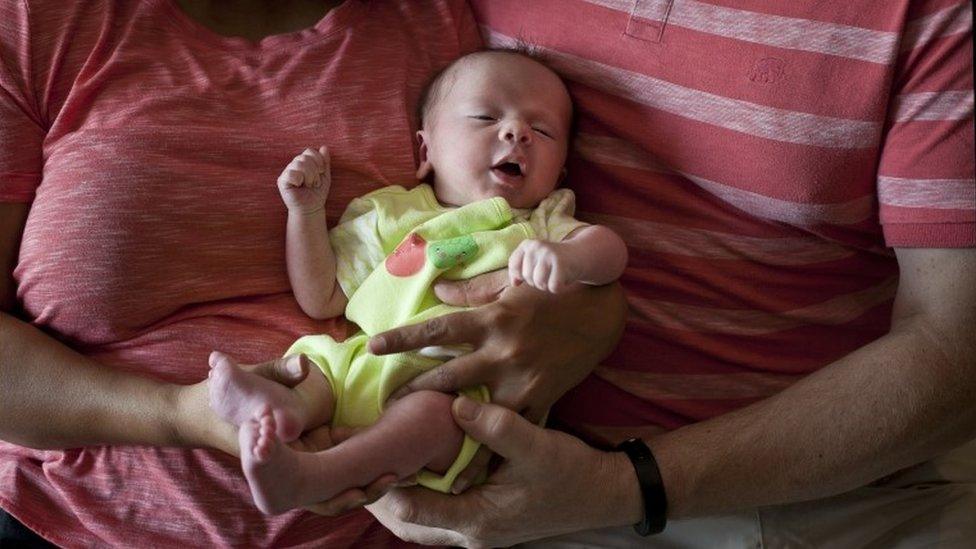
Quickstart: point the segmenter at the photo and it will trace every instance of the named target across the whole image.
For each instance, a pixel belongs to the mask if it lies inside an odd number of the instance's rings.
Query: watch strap
[[[634,525],[635,532],[642,536],[658,533],[664,530],[667,518],[667,499],[657,462],[647,445],[640,438],[631,438],[618,445],[617,450],[624,452],[628,457],[634,466],[640,487],[644,505],[644,516],[642,521]]]

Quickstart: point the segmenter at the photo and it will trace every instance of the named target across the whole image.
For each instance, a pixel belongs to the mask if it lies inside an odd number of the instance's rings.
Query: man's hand
[[[487,305],[379,334],[370,340],[370,351],[376,354],[400,352],[427,346],[466,343],[476,347],[473,352],[449,361],[413,379],[392,396],[397,398],[416,390],[454,391],[483,384],[489,388],[493,402],[521,413],[532,422],[539,422],[558,398],[578,383],[612,350],[623,328],[625,305],[619,285],[585,288],[581,291],[556,295],[526,287],[507,288],[507,271],[501,270],[466,281],[437,283],[434,291],[442,301],[454,305],[477,305],[500,297]],[[486,469],[490,454],[483,446],[469,465],[458,477],[453,488],[456,493],[463,490]]]
[[[523,282],[536,289],[553,293],[562,293],[579,286],[576,282],[580,281],[581,270],[569,247],[562,243],[537,240],[525,240],[516,249],[509,258],[508,268],[510,284],[515,287]]]
[[[347,489],[329,500],[313,505],[304,508],[314,513],[327,516],[336,516],[374,502],[385,494],[393,487],[399,485],[403,486],[413,484],[413,479],[408,479],[398,482],[395,474],[390,473],[379,477],[365,487]],[[295,449],[306,452],[318,452],[328,449],[355,434],[359,430],[346,428],[323,425],[306,432],[297,440],[288,445]]]
[[[317,150],[307,149],[292,160],[277,179],[277,185],[282,198],[290,213],[309,214],[323,210],[331,186],[330,159],[327,147],[322,146]]]
[[[625,454],[601,452],[566,434],[536,427],[510,410],[494,405],[478,403],[466,397],[458,397],[453,408],[455,420],[468,434],[505,458],[503,465],[484,483],[458,496],[449,496],[421,488],[393,490],[368,508],[381,523],[402,539],[418,543],[482,547],[506,546],[534,539],[586,529],[635,523],[640,519],[643,506],[635,472]]]
[[[394,398],[418,390],[454,391],[483,384],[491,391],[492,401],[525,414],[532,422],[540,420],[556,400],[585,377],[597,363],[609,353],[621,333],[625,309],[621,291],[616,284],[558,296],[524,287],[505,289],[497,301],[478,308],[431,319],[425,322],[388,331],[370,338],[369,349],[373,354],[388,354],[437,345],[470,344],[475,348],[473,352],[449,361],[413,379],[397,392]]]

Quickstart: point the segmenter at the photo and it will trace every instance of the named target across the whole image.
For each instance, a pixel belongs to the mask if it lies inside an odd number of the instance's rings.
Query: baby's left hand
[[[510,257],[508,269],[510,281],[513,286],[518,285],[524,282],[537,289],[554,293],[562,293],[573,287],[580,277],[580,270],[568,247],[561,243],[536,240],[524,240]]]

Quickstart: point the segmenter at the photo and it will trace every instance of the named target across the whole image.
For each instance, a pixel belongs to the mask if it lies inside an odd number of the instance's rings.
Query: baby
[[[239,437],[242,466],[258,508],[270,514],[326,500],[349,488],[363,486],[391,471],[401,478],[416,474],[420,484],[446,492],[478,448],[454,423],[450,410],[454,395],[421,390],[387,404],[387,397],[409,379],[464,351],[438,348],[385,356],[372,355],[365,348],[370,335],[458,310],[440,302],[431,289],[436,278],[465,279],[507,266],[512,284],[524,283],[549,292],[565,292],[580,284],[604,285],[617,279],[626,265],[626,247],[610,229],[574,220],[574,197],[570,190],[554,190],[564,174],[572,115],[571,99],[561,79],[544,65],[518,52],[485,50],[460,58],[434,79],[422,101],[418,179],[432,182],[408,190],[398,186],[386,187],[352,201],[331,234],[326,229],[325,205],[330,185],[328,149],[307,150],[290,162],[277,181],[288,212],[286,249],[288,274],[298,303],[311,317],[326,318],[345,313],[363,332],[339,343],[324,335],[302,337],[285,354],[304,354],[318,366],[292,390],[216,359],[211,372],[211,406],[223,418],[240,426]],[[285,444],[307,429],[326,423],[355,427],[371,426],[334,447],[318,453],[297,452]],[[480,386],[463,392],[482,401],[489,399],[486,388]]]

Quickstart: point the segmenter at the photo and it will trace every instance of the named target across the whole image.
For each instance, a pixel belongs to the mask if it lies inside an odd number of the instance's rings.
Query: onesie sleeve
[[[46,131],[32,87],[31,60],[31,43],[29,13],[23,2],[11,1],[0,3],[0,202],[30,203],[41,180],[43,162],[42,157],[42,145]]]
[[[409,190],[399,185],[393,185],[379,189],[350,202],[337,225],[330,233],[330,239],[337,262],[337,279],[347,297],[351,296],[371,273],[417,225],[439,214],[443,209],[438,207],[433,191],[428,185],[420,184]]]
[[[571,233],[577,229],[589,225],[574,218],[575,210],[575,195],[570,189],[557,189],[546,198],[539,205],[530,215],[529,222],[539,239],[549,241],[558,242],[563,240]]]
[[[369,194],[352,200],[343,214],[338,225],[330,231],[330,240],[336,260],[336,275],[338,283],[347,297],[351,297],[359,286],[385,257],[379,230],[379,213],[376,203]]]
[[[880,219],[887,245],[893,247],[976,247],[976,186],[974,182],[974,122],[972,4],[970,0],[954,2],[917,1],[911,3],[902,36],[901,52],[898,58],[886,131],[880,158],[877,181]]]

